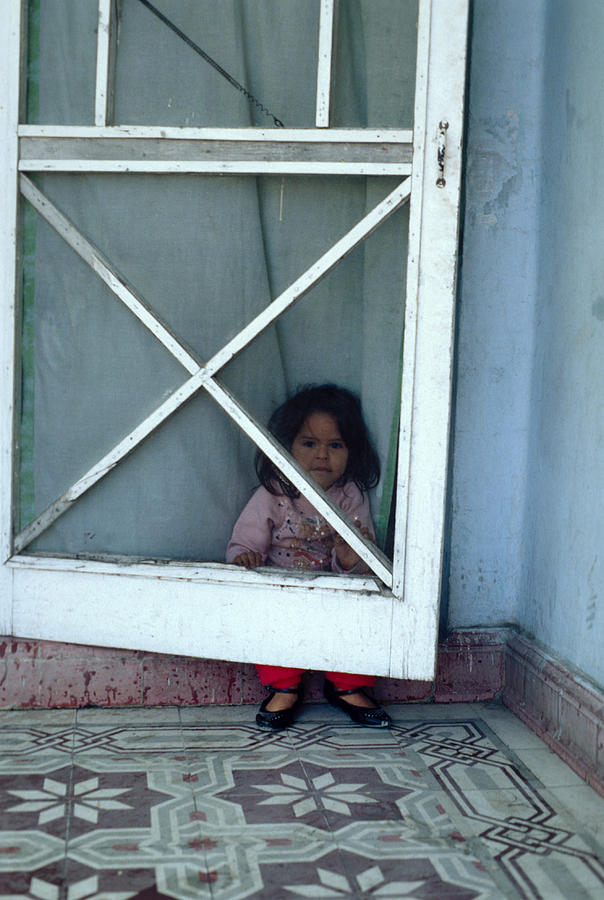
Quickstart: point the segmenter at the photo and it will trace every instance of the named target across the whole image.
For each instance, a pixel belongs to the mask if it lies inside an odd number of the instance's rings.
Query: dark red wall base
[[[120,650],[6,637],[0,639],[0,708],[53,708],[97,706],[197,705],[258,703],[265,694],[259,682],[253,665],[146,653],[142,651]],[[502,690],[507,629],[454,632],[439,645],[437,675],[434,683],[380,678],[375,691],[384,702],[442,702],[487,700],[497,697]],[[313,673],[307,676],[306,693],[310,700],[321,699],[322,675]]]

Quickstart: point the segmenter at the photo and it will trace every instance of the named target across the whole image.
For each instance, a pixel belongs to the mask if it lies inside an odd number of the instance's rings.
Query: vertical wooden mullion
[[[16,360],[16,319],[15,312],[17,277],[16,255],[18,224],[18,199],[17,182],[18,148],[17,130],[19,117],[22,29],[22,0],[8,0],[3,5],[3,27],[0,31],[0,85],[2,85],[3,99],[0,103],[0,207],[3,213],[0,219],[0,291],[2,324],[0,328],[0,351],[2,359],[0,371],[0,528],[0,629],[2,634],[10,634],[12,626],[12,573],[4,564],[12,552],[13,506],[13,464],[15,412],[14,375]]]
[[[117,15],[116,0],[98,0],[97,56],[96,65],[95,110],[95,125],[99,127],[110,125],[113,117],[114,69],[117,26]]]
[[[423,184],[428,81],[428,66],[430,51],[431,0],[420,0],[418,14],[418,27],[413,139],[413,165],[409,217],[408,255],[406,281],[404,336],[398,466],[395,537],[393,560],[393,593],[400,599],[402,595],[405,565],[412,417],[416,354],[417,309],[421,244],[422,206],[421,200]]]
[[[319,36],[316,103],[316,128],[328,128],[330,120],[330,106],[334,24],[335,8],[335,0],[321,0],[319,26]]]
[[[448,453],[458,235],[458,216],[460,191],[468,0],[420,0],[415,132],[410,220],[410,239],[400,439],[400,474],[398,483],[393,591],[398,601],[393,605],[391,671],[395,677],[407,677],[406,672],[415,671],[415,676],[429,680],[434,676],[441,584]]]

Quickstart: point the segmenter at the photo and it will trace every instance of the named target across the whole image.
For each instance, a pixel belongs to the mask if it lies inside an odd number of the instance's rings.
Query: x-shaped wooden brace
[[[356,529],[351,521],[316,484],[263,426],[252,418],[229,391],[214,378],[215,374],[329,272],[350,252],[409,199],[411,189],[408,177],[340,239],[307,270],[204,364],[192,353],[152,311],[132,287],[128,285],[102,253],[92,245],[26,176],[20,175],[20,192],[43,217],[96,273],[112,291],[186,369],[191,376],[153,412],[14,538],[14,551],[18,553],[43,532],[81,496],[111,470],[174,412],[203,387],[330,524],[388,587],[392,587],[392,569],[389,559]]]

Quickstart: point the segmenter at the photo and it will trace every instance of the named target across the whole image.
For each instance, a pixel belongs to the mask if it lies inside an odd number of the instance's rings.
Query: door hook
[[[446,146],[446,133],[449,127],[449,123],[446,121],[441,121],[439,124],[438,134],[437,163],[439,172],[439,176],[436,181],[436,186],[442,188],[446,185],[446,181],[444,177]]]

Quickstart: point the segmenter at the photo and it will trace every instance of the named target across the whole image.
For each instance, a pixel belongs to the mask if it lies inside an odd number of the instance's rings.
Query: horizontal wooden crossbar
[[[147,139],[136,142],[125,140],[58,140],[42,139],[21,139],[19,171],[56,171],[67,172],[208,173],[253,174],[405,176],[411,173],[411,148],[384,144],[374,147],[366,145],[318,144],[309,145],[291,144],[227,144],[217,141],[199,143],[191,141],[172,141],[165,139]]]
[[[413,138],[412,131],[363,131],[320,129],[213,129],[130,127],[20,126],[19,131],[20,171],[195,173],[337,175],[407,175],[411,174]]]

